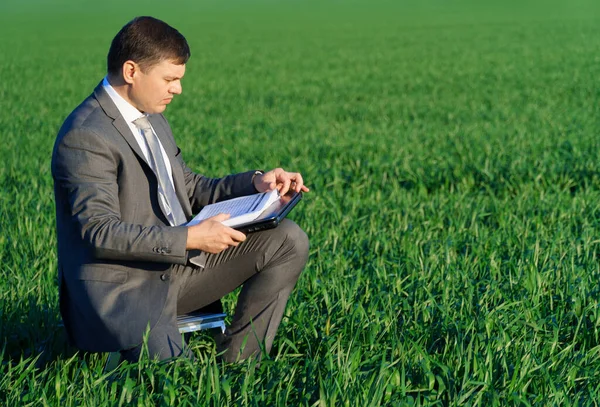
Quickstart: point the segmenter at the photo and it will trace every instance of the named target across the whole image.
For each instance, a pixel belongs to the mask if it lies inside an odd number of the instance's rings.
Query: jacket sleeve
[[[193,213],[199,212],[203,206],[213,203],[251,194],[258,193],[251,182],[255,171],[250,171],[242,173],[230,175],[220,178],[209,178],[195,173],[186,166],[179,153],[178,157],[183,168],[186,187],[192,208]]]
[[[194,172],[186,165],[182,157],[181,150],[177,148],[176,158],[183,171],[187,193],[194,214],[200,211],[202,207],[212,203],[257,193],[251,180],[256,171],[249,171],[230,175],[220,178],[209,178]],[[166,119],[161,114],[166,131],[172,136],[172,132]]]
[[[114,146],[109,145],[102,136],[87,128],[77,128],[70,131],[58,140],[53,153],[52,170],[57,196],[63,202],[57,203],[57,209],[61,208],[63,220],[67,222],[70,229],[75,228],[81,239],[92,249],[95,256],[99,259],[144,261],[185,264],[187,260],[186,248],[187,228],[162,225],[145,226],[122,221],[119,200],[118,172],[120,164],[119,153]]]

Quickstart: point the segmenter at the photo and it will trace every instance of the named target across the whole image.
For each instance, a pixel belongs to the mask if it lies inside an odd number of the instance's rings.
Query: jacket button
[[[160,279],[163,281],[165,281],[169,279],[169,276],[166,274],[161,274]]]

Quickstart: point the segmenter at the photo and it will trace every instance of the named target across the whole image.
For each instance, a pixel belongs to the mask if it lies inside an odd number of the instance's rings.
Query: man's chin
[[[165,105],[160,105],[153,107],[151,111],[150,109],[145,112],[148,114],[158,114],[163,113],[166,109],[167,106]]]

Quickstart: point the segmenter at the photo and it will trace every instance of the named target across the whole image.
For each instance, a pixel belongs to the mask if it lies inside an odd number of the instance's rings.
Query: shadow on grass
[[[22,300],[16,307],[10,308],[9,313],[3,313],[0,323],[0,345],[3,350],[3,362],[10,360],[17,361],[31,357],[38,358],[36,367],[43,368],[56,359],[72,357],[78,350],[69,345],[66,332],[64,328],[57,308],[38,303],[38,299],[30,295]],[[24,308],[24,304],[30,304],[28,308]]]
[[[30,296],[21,301],[18,305],[2,316],[0,323],[0,349],[4,350],[2,358],[3,362],[11,360],[16,362],[30,357],[37,358],[36,368],[44,368],[55,360],[70,358],[78,353],[82,358],[86,355],[92,355],[92,353],[80,351],[69,343],[67,334],[62,322],[58,307],[54,308],[47,305],[40,305],[37,298]],[[219,313],[223,312],[221,301],[217,301],[199,310],[205,313]],[[192,338],[193,334],[186,334],[186,341]],[[206,336],[214,340],[213,334],[208,332]],[[24,304],[30,304],[30,308],[24,309]]]

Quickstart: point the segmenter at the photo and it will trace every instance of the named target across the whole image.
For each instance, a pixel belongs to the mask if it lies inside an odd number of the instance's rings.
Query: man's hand
[[[201,222],[196,225],[188,227],[187,243],[186,250],[195,249],[210,253],[217,254],[231,246],[236,246],[241,242],[243,242],[246,238],[245,234],[222,224],[221,222],[229,218],[230,214],[219,214]]]
[[[300,173],[288,172],[279,167],[263,174],[256,175],[253,180],[254,186],[258,192],[267,192],[277,188],[279,191],[280,195],[285,195],[289,190],[293,190],[296,192],[307,192],[310,190],[304,184],[303,179]]]

